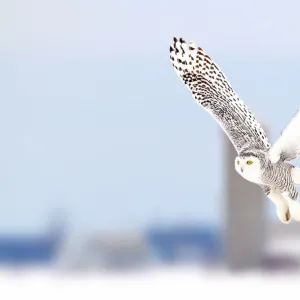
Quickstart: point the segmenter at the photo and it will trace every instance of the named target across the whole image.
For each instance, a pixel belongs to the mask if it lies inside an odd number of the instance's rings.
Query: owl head
[[[262,158],[254,153],[243,153],[236,157],[235,162],[235,170],[245,179],[252,182],[257,183],[258,183],[259,185],[262,171]]]

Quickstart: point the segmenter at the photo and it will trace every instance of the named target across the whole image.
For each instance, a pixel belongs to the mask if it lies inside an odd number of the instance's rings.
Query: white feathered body
[[[191,92],[193,97],[197,103],[213,116],[227,135],[237,151],[238,155],[235,161],[235,169],[245,179],[261,186],[266,195],[276,204],[278,217],[284,223],[288,223],[292,218],[300,222],[300,207],[297,201],[298,193],[295,185],[300,183],[300,169],[288,163],[300,154],[300,113],[299,109],[284,129],[275,143],[271,146],[265,132],[250,110],[234,91],[223,73],[217,65],[203,50],[191,41],[188,46],[183,39],[174,38],[174,42],[170,49],[170,56],[171,62],[176,72]]]

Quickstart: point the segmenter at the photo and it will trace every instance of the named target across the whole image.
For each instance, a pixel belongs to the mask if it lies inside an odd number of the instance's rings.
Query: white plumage
[[[244,102],[239,98],[218,66],[203,50],[191,41],[188,46],[183,39],[174,38],[174,42],[170,49],[170,57],[172,65],[180,78],[191,92],[193,97],[199,105],[209,112],[220,125],[234,146],[238,154],[235,160],[235,169],[245,179],[261,186],[266,195],[276,204],[278,218],[284,223],[289,223],[291,218],[300,221],[300,206],[297,201],[299,196],[294,184],[300,184],[300,169],[287,162],[300,155],[300,109],[294,116],[282,132],[272,148],[262,127]]]
[[[293,116],[291,120],[284,129],[277,140],[271,148],[270,151],[270,160],[274,163],[278,162],[280,158],[289,161],[295,159],[300,153],[300,109],[298,109],[294,116]]]

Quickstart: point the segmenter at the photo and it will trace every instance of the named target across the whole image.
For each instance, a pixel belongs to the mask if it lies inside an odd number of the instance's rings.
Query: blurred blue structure
[[[156,259],[157,259],[161,262],[168,263],[174,263],[180,261],[185,261],[189,260],[198,261],[202,260],[211,261],[220,258],[223,252],[222,236],[219,230],[213,227],[197,226],[177,226],[169,228],[161,228],[157,227],[148,229],[146,233],[146,238],[149,249]]]
[[[35,236],[26,236],[22,235],[18,236],[9,236],[0,236],[0,264],[31,264],[36,263],[40,264],[49,263],[52,261],[56,248],[57,244],[57,240],[55,238],[46,236],[37,237]]]
[[[48,265],[52,263],[64,237],[64,227],[60,222],[56,222],[49,232],[42,235],[26,235],[22,234],[18,235],[14,234],[7,234],[0,235],[0,265],[12,265],[16,266],[25,265]]]

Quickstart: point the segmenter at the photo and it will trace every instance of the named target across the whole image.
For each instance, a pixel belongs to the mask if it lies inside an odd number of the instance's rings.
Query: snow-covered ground
[[[280,273],[275,274],[249,273],[243,273],[232,275],[224,271],[213,271],[209,272],[200,269],[186,268],[155,269],[132,273],[116,274],[112,273],[98,274],[77,273],[73,275],[40,270],[30,271],[15,271],[9,270],[0,272],[0,295],[2,300],[17,299],[43,300],[76,299],[100,300],[119,299],[141,300],[148,299],[180,299],[184,300],[201,299],[218,299],[228,296],[231,300],[247,297],[254,299],[261,297],[270,297],[275,298],[297,296],[299,292],[300,273],[296,274]]]

